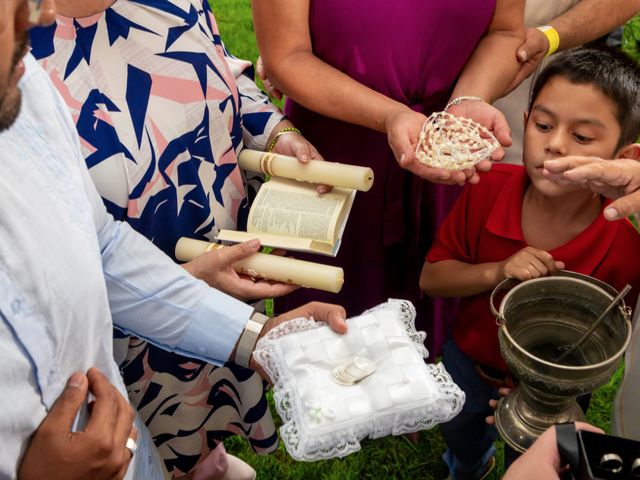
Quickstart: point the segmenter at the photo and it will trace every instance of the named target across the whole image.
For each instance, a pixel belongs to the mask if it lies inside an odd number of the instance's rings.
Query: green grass
[[[362,441],[362,450],[343,459],[308,463],[296,462],[290,458],[282,446],[272,455],[260,456],[253,454],[243,439],[235,437],[224,442],[228,451],[244,459],[257,470],[259,478],[345,480],[354,479],[441,479],[446,477],[447,472],[441,458],[445,445],[437,430],[422,432],[418,444],[412,443],[404,437],[391,437],[375,440]],[[211,0],[223,41],[229,51],[235,56],[255,62],[258,55],[251,17],[250,0]],[[622,377],[622,366],[609,383],[594,393],[588,416],[590,422],[609,432],[610,412],[614,395]],[[502,475],[501,445],[499,445],[498,468],[490,478],[497,479]],[[271,401],[273,415],[279,425],[279,420]]]
[[[235,56],[244,59],[249,60],[254,64],[259,55],[256,43],[251,14],[250,0],[210,0],[223,41],[228,50]]]

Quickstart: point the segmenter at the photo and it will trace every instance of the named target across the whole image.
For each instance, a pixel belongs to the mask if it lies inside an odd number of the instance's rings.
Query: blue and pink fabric
[[[249,203],[245,180],[237,165],[237,154],[243,146],[263,150],[271,130],[283,117],[254,84],[251,63],[234,58],[224,50],[210,5],[204,0],[117,0],[108,10],[86,19],[60,17],[53,26],[32,31],[33,53],[47,71],[68,105],[81,139],[81,147],[92,177],[110,213],[118,220],[126,221],[173,258],[176,240],[183,236],[212,240],[220,229],[243,228]],[[169,353],[134,338],[122,367],[129,394],[151,431],[169,471],[186,472],[199,462],[220,439],[231,432],[245,435],[257,451],[266,452],[275,448],[277,437],[263,394],[262,380],[249,370],[217,368]]]

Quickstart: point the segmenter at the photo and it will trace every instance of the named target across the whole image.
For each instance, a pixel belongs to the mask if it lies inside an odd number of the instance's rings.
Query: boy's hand
[[[558,270],[565,269],[564,263],[559,261],[555,261],[548,252],[528,246],[510,257],[501,264],[501,276],[503,279],[510,278],[514,278],[522,281],[549,275],[554,273]]]

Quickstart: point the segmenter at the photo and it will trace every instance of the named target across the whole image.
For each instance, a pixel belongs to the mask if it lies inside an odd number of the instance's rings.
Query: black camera
[[[556,425],[558,448],[562,458],[571,466],[568,478],[579,480],[605,480],[640,479],[640,442],[619,437],[582,430],[576,431],[574,424]]]

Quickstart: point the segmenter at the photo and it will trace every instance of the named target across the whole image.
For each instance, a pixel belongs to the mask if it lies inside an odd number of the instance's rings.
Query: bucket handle
[[[501,281],[493,290],[490,296],[490,309],[496,320],[496,323],[499,327],[504,325],[506,323],[506,319],[499,313],[495,306],[495,297],[499,292],[503,290],[510,289],[517,285],[520,281],[516,279],[512,278],[508,278]]]
[[[522,282],[513,278],[507,278],[499,283],[493,290],[490,297],[490,308],[492,313],[496,319],[496,323],[499,327],[505,325],[506,320],[499,312],[495,306],[495,297],[500,291],[512,288]],[[595,278],[579,273],[566,270],[559,270],[552,276],[559,276],[575,278],[591,283],[599,287],[615,297],[619,292],[610,285]],[[631,308],[624,303],[623,299],[618,306],[626,321],[630,323],[631,315]]]

